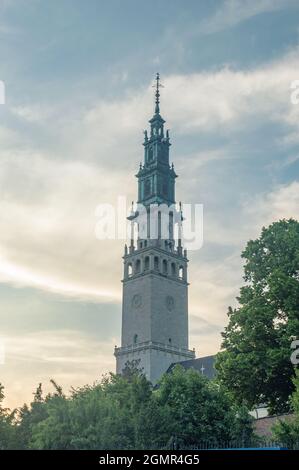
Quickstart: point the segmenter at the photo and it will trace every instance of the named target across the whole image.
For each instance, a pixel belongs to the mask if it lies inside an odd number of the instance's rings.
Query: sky
[[[126,196],[128,201],[136,200],[137,190],[136,172],[143,157],[142,133],[153,113],[153,82],[156,72],[160,72],[164,87],[161,92],[161,111],[171,135],[171,159],[179,176],[177,180],[177,201],[204,204],[204,243],[202,249],[189,252],[189,307],[190,347],[195,347],[197,356],[215,354],[220,348],[221,332],[227,323],[227,306],[235,306],[239,289],[243,282],[241,253],[249,239],[257,238],[263,226],[281,218],[299,218],[299,106],[291,102],[292,82],[299,79],[299,2],[291,0],[174,0],[170,1],[120,0],[0,0],[0,79],[5,83],[6,101],[0,107],[0,337],[5,346],[5,361],[0,366],[0,380],[5,386],[7,406],[16,407],[29,400],[40,381],[48,391],[50,378],[54,378],[65,390],[98,380],[107,372],[115,370],[114,346],[120,344],[123,240],[98,240],[95,235],[95,208],[102,203],[116,203],[118,196]]]

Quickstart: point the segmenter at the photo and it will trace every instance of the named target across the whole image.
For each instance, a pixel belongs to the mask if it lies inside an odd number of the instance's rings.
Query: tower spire
[[[155,85],[154,83],[153,88],[155,88],[155,111],[153,117],[149,120],[151,127],[150,141],[151,140],[156,139],[160,140],[164,138],[164,127],[163,127],[165,122],[163,118],[161,117],[160,112],[160,88],[164,86],[160,83],[160,75],[158,72],[156,75],[155,81]],[[146,135],[145,138],[145,142],[143,143],[146,143]]]
[[[156,75],[156,84],[152,86],[156,88],[155,95],[155,113],[156,115],[160,113],[160,90],[159,92],[160,87],[164,87],[163,86],[160,82],[160,75],[158,72]]]

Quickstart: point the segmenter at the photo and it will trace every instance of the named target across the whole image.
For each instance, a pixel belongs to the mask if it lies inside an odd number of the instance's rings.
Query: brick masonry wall
[[[293,419],[295,415],[291,414],[285,414],[281,415],[275,416],[260,418],[254,421],[254,430],[256,434],[262,437],[266,437],[271,438],[272,434],[271,430],[272,428],[279,420],[284,421],[288,421]]]

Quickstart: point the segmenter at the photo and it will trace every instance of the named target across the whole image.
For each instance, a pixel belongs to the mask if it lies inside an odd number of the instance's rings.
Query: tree
[[[173,438],[179,439],[186,444],[196,443],[203,439],[212,442],[228,440],[241,440],[245,443],[252,438],[251,418],[245,409],[234,405],[228,393],[216,384],[208,381],[194,370],[185,371],[182,367],[176,366],[171,374],[165,374],[157,389],[153,389],[151,384],[140,371],[130,371],[126,377],[113,374],[106,375],[99,383],[73,390],[70,396],[66,397],[58,386],[55,393],[47,396],[43,402],[45,417],[31,426],[29,447],[37,449],[94,449],[98,450],[123,449],[139,449],[160,448]]]
[[[45,449],[132,449],[139,446],[140,418],[141,410],[145,409],[151,397],[151,385],[141,373],[130,373],[127,378],[118,375],[110,374],[103,378],[101,382],[91,386],[87,386],[77,389],[73,389],[70,398],[65,397],[60,388],[58,393],[47,397],[46,408],[47,415],[45,419],[33,426],[30,448]]]
[[[0,450],[14,449],[16,441],[15,440],[15,430],[13,424],[14,417],[14,413],[10,412],[10,410],[6,408],[3,408],[2,403],[4,399],[4,387],[0,382]]]
[[[158,388],[156,399],[161,407],[167,410],[166,429],[162,435],[174,436],[178,441],[188,445],[197,444],[207,440],[211,444],[217,444],[230,441],[243,441],[244,445],[252,439],[252,419],[244,407],[235,406],[228,392],[221,387],[214,381],[210,381],[193,369],[184,370],[178,363],[171,373],[163,375]]]
[[[290,449],[295,448],[299,449],[299,372],[298,370],[296,376],[293,381],[295,387],[295,391],[293,393],[291,401],[292,409],[294,415],[290,416],[290,420],[280,420],[278,424],[273,427],[273,433],[278,442]]]
[[[294,373],[294,367],[290,361],[291,349],[291,337],[298,335],[299,327],[299,223],[291,218],[274,223],[267,228],[263,228],[261,235],[258,239],[249,241],[241,257],[245,259],[244,274],[245,286],[241,287],[238,299],[239,307],[234,309],[230,307],[228,313],[229,323],[222,334],[223,338],[222,351],[217,356],[216,366],[219,381],[229,389],[237,403],[244,403],[251,408],[261,404],[267,404],[270,414],[279,413],[289,410],[290,406],[290,396],[294,389],[293,381]]]
[[[47,407],[46,403],[48,398],[44,398],[43,395],[42,384],[40,383],[37,388],[33,395],[33,400],[30,405],[24,404],[21,408],[16,411],[16,424],[17,446],[18,449],[27,449],[30,447],[30,443],[33,429],[37,424],[46,419],[48,415],[47,411]]]

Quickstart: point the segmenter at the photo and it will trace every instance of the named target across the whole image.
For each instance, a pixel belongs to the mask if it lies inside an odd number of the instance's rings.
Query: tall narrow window
[[[151,182],[149,178],[145,180],[144,187],[144,196],[146,197],[150,196],[151,192]]]
[[[162,238],[161,237],[161,213],[159,210],[158,215],[158,239]]]
[[[127,273],[128,277],[132,276],[133,272],[132,265],[130,262],[127,266]]]
[[[162,267],[162,271],[164,275],[167,275],[168,269],[167,260],[163,260]]]
[[[159,271],[159,258],[160,257],[156,256],[154,258],[154,269],[157,271]]]
[[[149,147],[148,152],[148,159],[150,163],[153,159],[153,148],[151,147]]]
[[[134,344],[137,344],[138,340],[138,336],[139,335],[135,334],[133,340]]]
[[[140,259],[137,259],[135,263],[135,274],[136,274],[140,273],[141,269],[141,263]]]
[[[173,238],[173,212],[170,212],[169,215],[169,237],[171,241]]]
[[[149,256],[146,256],[144,262],[144,268],[145,270],[149,270],[150,264],[150,260]]]
[[[179,277],[181,280],[184,279],[184,268],[181,266],[180,265],[179,272]]]
[[[174,262],[172,262],[171,265],[171,274],[174,278],[176,275],[176,266]]]

